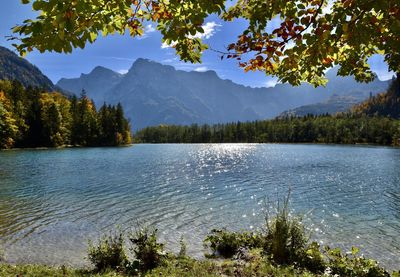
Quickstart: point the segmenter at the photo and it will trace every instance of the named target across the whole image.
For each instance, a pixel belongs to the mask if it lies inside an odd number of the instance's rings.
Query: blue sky
[[[42,54],[35,51],[28,54],[26,58],[41,69],[54,83],[63,77],[69,78],[77,77],[82,73],[88,73],[96,66],[100,65],[122,73],[126,72],[137,58],[146,58],[166,64],[172,65],[178,69],[189,71],[194,70],[200,71],[213,70],[223,79],[230,79],[237,83],[255,87],[272,86],[276,81],[260,72],[254,72],[244,73],[238,66],[235,60],[220,60],[219,54],[209,50],[204,53],[202,64],[186,64],[178,60],[173,49],[161,45],[161,35],[149,24],[145,36],[140,39],[117,35],[106,37],[100,37],[93,45],[87,45],[85,49],[77,49],[71,54],[46,53]],[[238,21],[231,23],[222,22],[216,17],[209,17],[205,24],[205,41],[214,49],[223,50],[226,45],[234,41],[237,35],[243,30],[244,22]],[[11,48],[11,43],[4,37],[11,34],[11,28],[25,19],[35,17],[29,5],[23,5],[17,0],[2,0],[3,4],[0,13],[0,45]],[[372,69],[378,74],[379,78],[383,80],[391,78],[392,74],[387,71],[387,67],[381,56],[374,56],[370,61]]]

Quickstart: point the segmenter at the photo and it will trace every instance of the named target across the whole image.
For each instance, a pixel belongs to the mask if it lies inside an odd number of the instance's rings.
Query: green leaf
[[[357,248],[353,246],[352,247],[351,252],[353,256],[356,256],[359,252],[360,250]]]
[[[90,33],[90,41],[93,42],[95,41],[98,35],[97,33],[92,33],[94,32]]]

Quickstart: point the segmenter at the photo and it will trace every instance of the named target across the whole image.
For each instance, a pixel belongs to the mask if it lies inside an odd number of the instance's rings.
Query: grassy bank
[[[0,276],[15,276],[34,277],[43,276],[60,277],[69,276],[73,277],[94,276],[104,277],[119,276],[172,276],[181,277],[185,276],[189,277],[196,276],[202,277],[213,276],[288,276],[320,276],[304,270],[296,269],[292,266],[277,266],[272,264],[260,255],[255,255],[253,260],[248,262],[229,260],[206,260],[200,261],[189,258],[174,258],[167,261],[163,264],[149,271],[135,274],[131,274],[115,269],[109,269],[100,272],[77,269],[66,268],[62,267],[58,268],[50,267],[42,265],[20,265],[16,266],[10,265],[0,265]]]
[[[221,258],[223,257],[201,260],[196,260],[186,256],[167,254],[160,262],[152,268],[143,269],[132,267],[132,264],[106,267],[102,269],[96,268],[90,270],[84,269],[77,269],[65,267],[51,267],[44,265],[12,265],[4,264],[0,265],[0,276],[37,277],[62,277],[69,276],[73,277],[94,276],[102,277],[121,276],[165,276],[188,277],[197,276],[201,277],[214,276],[233,276],[237,277],[264,276],[308,276],[312,277],[321,276],[387,276],[400,277],[399,272],[394,272],[390,274],[369,260],[365,259],[361,261],[360,257],[352,262],[342,260],[338,262],[335,268],[326,267],[319,270],[310,270],[299,264],[279,264],[272,260],[270,256],[266,255],[263,249],[251,249],[242,256],[236,255],[230,258]],[[344,271],[340,274],[336,273],[340,268]]]

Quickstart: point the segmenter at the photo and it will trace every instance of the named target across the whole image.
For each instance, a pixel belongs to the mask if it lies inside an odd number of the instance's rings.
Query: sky
[[[276,79],[270,77],[261,72],[252,72],[244,73],[235,60],[221,60],[219,54],[211,50],[205,51],[202,60],[203,64],[193,64],[180,62],[173,49],[161,43],[161,36],[150,23],[146,28],[144,37],[138,38],[133,38],[128,35],[116,35],[105,37],[101,37],[93,44],[89,44],[83,49],[75,49],[72,54],[44,53],[42,54],[36,51],[30,53],[25,57],[37,67],[55,83],[61,78],[70,78],[79,77],[81,73],[89,73],[95,66],[103,66],[121,73],[126,73],[137,58],[145,58],[173,66],[177,69],[189,71],[201,71],[214,70],[223,79],[229,79],[237,83],[253,87],[269,87],[276,84]],[[213,49],[224,51],[226,46],[230,43],[242,32],[245,26],[245,22],[240,20],[228,23],[222,21],[215,16],[211,16],[206,21],[203,28],[206,32],[202,35],[205,42]],[[12,49],[11,42],[5,37],[12,34],[11,28],[25,19],[34,17],[35,15],[30,6],[21,4],[19,0],[2,0],[2,8],[0,12],[0,45]],[[388,72],[382,56],[376,55],[370,59],[371,68],[378,74],[379,79],[384,80],[390,79],[394,74]],[[273,21],[271,26],[278,23]]]

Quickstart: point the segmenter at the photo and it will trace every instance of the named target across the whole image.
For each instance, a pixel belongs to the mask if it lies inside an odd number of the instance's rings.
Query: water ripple
[[[33,262],[53,264],[84,265],[87,239],[94,239],[118,225],[124,230],[131,230],[138,221],[156,225],[160,231],[160,236],[168,245],[169,249],[177,251],[181,235],[190,242],[188,251],[192,256],[201,257],[203,251],[202,240],[211,228],[226,227],[235,230],[261,227],[263,221],[265,209],[292,189],[292,202],[293,212],[305,214],[304,220],[312,232],[312,237],[322,243],[349,249],[354,243],[362,249],[363,253],[380,261],[389,268],[397,267],[400,261],[400,150],[392,148],[304,145],[214,144],[193,145],[141,145],[130,148],[77,149],[0,152],[0,243],[4,244],[8,262]]]

